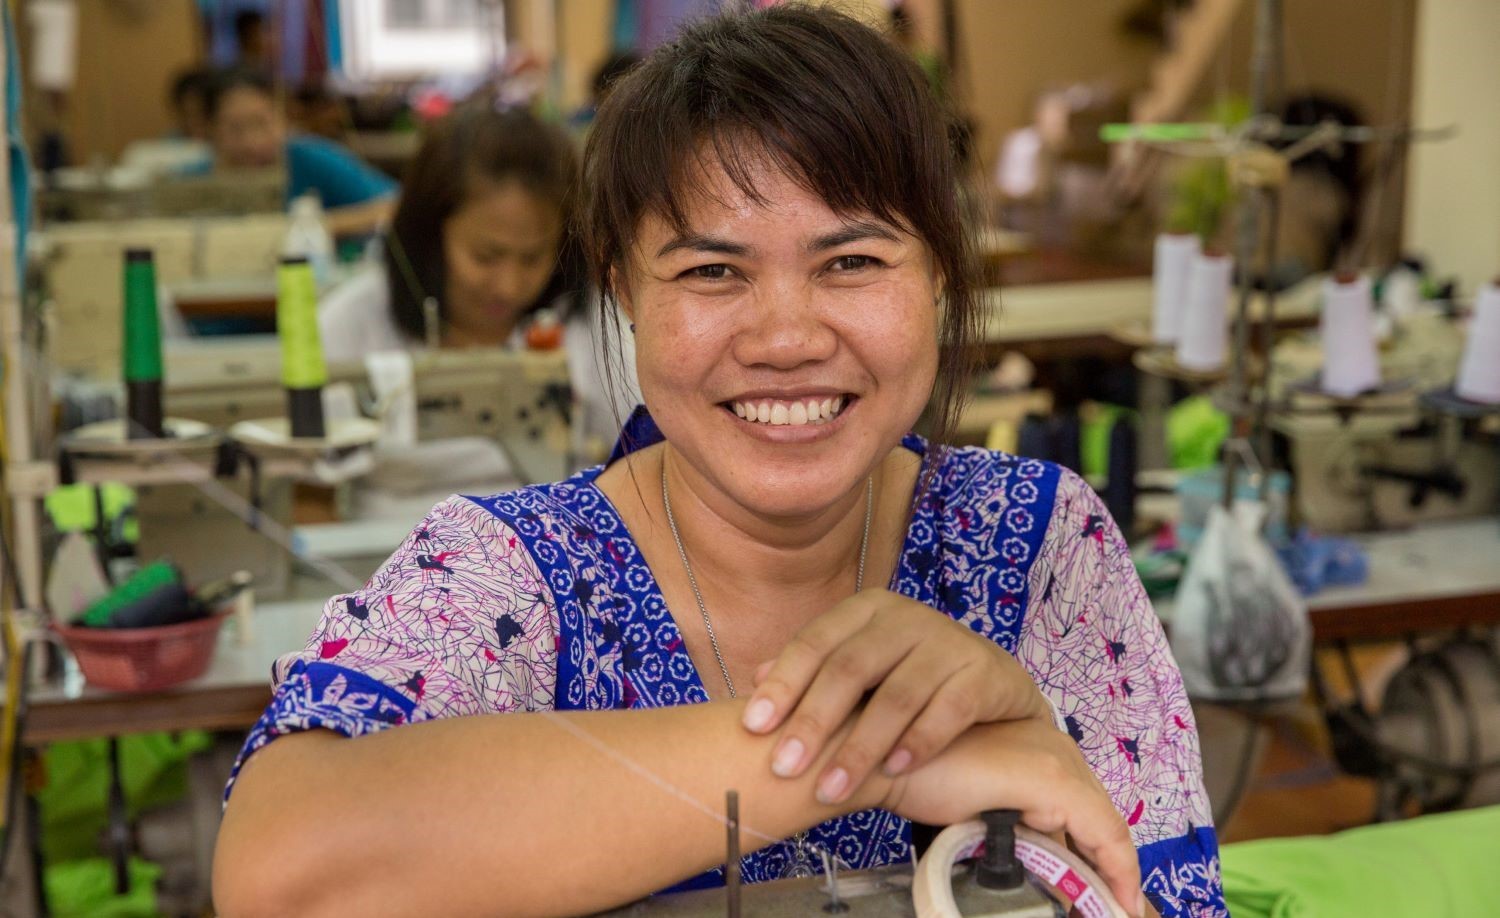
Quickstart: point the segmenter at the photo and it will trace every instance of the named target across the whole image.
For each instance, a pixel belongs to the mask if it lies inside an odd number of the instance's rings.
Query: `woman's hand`
[[[1048,723],[1033,719],[975,726],[930,762],[895,780],[881,807],[913,821],[942,826],[970,819],[983,810],[1004,808],[1020,811],[1022,822],[1035,830],[1057,836],[1065,833],[1077,851],[1094,865],[1118,902],[1132,914],[1147,914],[1138,858],[1128,827],[1071,738]]]
[[[819,800],[828,805],[842,802],[879,766],[891,777],[923,766],[974,724],[1039,718],[1050,725],[1050,708],[1023,668],[997,645],[928,606],[884,590],[870,590],[849,598],[802,629],[776,659],[763,665],[756,675],[756,688],[745,711],[744,725],[754,733],[769,733],[784,723],[783,735],[772,756],[773,772],[786,778],[801,774],[873,689],[852,728],[825,766],[817,784]]]

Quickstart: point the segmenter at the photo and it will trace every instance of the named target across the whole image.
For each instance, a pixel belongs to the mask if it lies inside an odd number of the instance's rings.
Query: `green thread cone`
[[[125,380],[135,382],[158,381],[162,379],[162,351],[157,306],[156,283],[152,251],[145,249],[130,249],[125,252],[124,273],[124,318],[123,359]]]
[[[277,324],[282,352],[282,380],[288,394],[288,410],[292,437],[325,437],[321,392],[328,379],[317,324],[316,285],[312,268],[306,258],[283,258],[278,274]]]
[[[162,438],[164,434],[162,395],[163,362],[157,303],[153,253],[148,249],[129,249],[125,252],[123,275],[123,372],[126,389],[126,430],[128,439]]]
[[[312,268],[305,258],[284,258],[278,272],[277,329],[282,351],[282,381],[284,386],[291,389],[321,388],[328,380],[317,324],[317,292]]]

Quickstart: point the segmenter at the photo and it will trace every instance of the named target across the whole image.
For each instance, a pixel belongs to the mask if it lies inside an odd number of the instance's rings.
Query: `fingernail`
[[[829,805],[838,801],[846,788],[849,780],[847,772],[841,768],[835,768],[827,773],[821,780],[817,789],[817,798],[823,805]]]
[[[912,754],[905,749],[898,749],[887,758],[884,768],[886,776],[894,777],[900,774],[911,764]]]
[[[804,752],[804,746],[801,741],[795,738],[791,738],[783,741],[774,754],[772,766],[773,773],[781,777],[791,777],[803,758]]]
[[[775,713],[774,704],[768,699],[762,698],[753,701],[749,704],[744,712],[742,721],[744,726],[753,732],[761,732],[769,726]]]

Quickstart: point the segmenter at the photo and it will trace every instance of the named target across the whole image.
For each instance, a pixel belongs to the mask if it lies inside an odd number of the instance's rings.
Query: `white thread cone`
[[[1326,278],[1322,284],[1323,308],[1320,326],[1324,361],[1320,386],[1324,392],[1343,397],[1352,397],[1378,387],[1381,382],[1375,340],[1375,328],[1371,290],[1368,278],[1361,276],[1350,279]]]
[[[1482,288],[1477,298],[1473,317],[1469,327],[1466,347],[1455,384],[1455,391],[1460,397],[1476,402],[1500,404],[1500,278]]]
[[[1199,238],[1194,234],[1164,233],[1156,236],[1153,267],[1153,339],[1159,343],[1175,343],[1179,338],[1181,318],[1186,309],[1193,258],[1200,254]]]
[[[1199,254],[1192,259],[1187,299],[1180,323],[1176,352],[1177,363],[1188,370],[1211,371],[1224,367],[1227,354],[1227,335],[1226,320],[1233,262],[1229,256]]]

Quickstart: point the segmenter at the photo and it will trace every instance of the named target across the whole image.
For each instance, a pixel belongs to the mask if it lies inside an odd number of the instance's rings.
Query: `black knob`
[[[1025,870],[1015,856],[1015,827],[1021,817],[1018,810],[991,810],[980,813],[986,827],[985,851],[976,868],[976,881],[982,888],[998,890],[1015,889],[1025,882]]]

